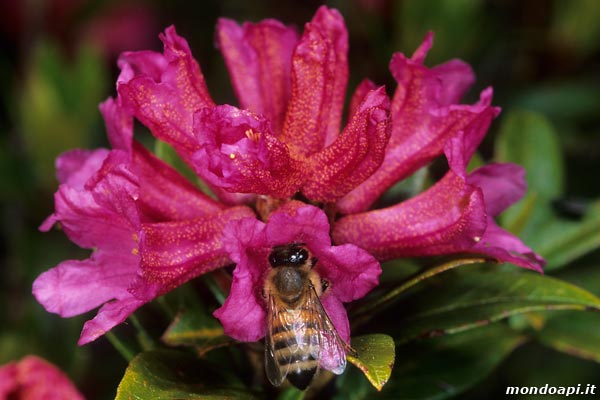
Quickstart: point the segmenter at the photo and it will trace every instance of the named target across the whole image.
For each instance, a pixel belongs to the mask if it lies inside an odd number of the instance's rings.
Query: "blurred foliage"
[[[494,86],[495,104],[504,108],[481,149],[481,159],[521,163],[528,172],[529,191],[523,200],[502,216],[501,223],[548,259],[547,278],[506,267],[465,267],[421,281],[381,313],[395,315],[378,326],[363,324],[356,333],[386,332],[396,339],[396,364],[380,398],[443,398],[457,396],[468,399],[503,397],[506,385],[561,385],[595,383],[600,375],[600,313],[573,311],[547,311],[552,308],[596,308],[600,288],[600,196],[597,174],[600,169],[600,2],[593,0],[428,0],[335,0],[326,3],[341,10],[350,31],[350,91],[365,77],[394,88],[387,66],[393,51],[412,52],[430,29],[436,34],[428,66],[458,57],[470,63],[479,78],[465,101],[474,101],[483,87]],[[114,398],[120,381],[118,396],[126,399],[140,383],[139,377],[159,380],[162,394],[184,396],[201,388],[209,370],[230,386],[210,390],[213,398],[275,395],[259,392],[251,368],[256,350],[224,344],[205,303],[216,305],[205,280],[193,283],[138,311],[138,319],[115,329],[111,340],[134,354],[146,349],[129,366],[105,337],[80,349],[75,344],[86,316],[65,320],[45,312],[29,293],[34,277],[65,259],[84,258],[86,253],[70,243],[59,230],[41,235],[36,228],[52,210],[54,158],[69,148],[107,146],[97,104],[114,93],[117,53],[126,49],[161,48],[156,34],[170,23],[189,41],[216,102],[236,103],[227,74],[213,40],[216,19],[222,15],[240,21],[273,18],[302,27],[322,1],[233,0],[200,2],[173,1],[45,0],[30,2],[0,2],[0,80],[0,199],[2,206],[0,267],[0,364],[30,353],[38,354],[63,367],[89,399]],[[323,393],[341,398],[374,398],[375,391],[356,367],[348,366],[346,373],[334,382],[323,382]],[[401,285],[423,260],[401,260],[402,271],[386,273],[386,285]],[[172,345],[191,345],[204,359],[159,350],[151,350],[164,332],[163,341]],[[512,293],[512,299],[479,307],[472,299],[492,298],[494,293]],[[186,337],[187,330],[199,323],[206,337]],[[303,398],[301,393],[290,389],[279,394],[281,399]],[[397,316],[406,319],[399,333],[389,328]],[[423,332],[448,334],[431,339],[417,338]],[[227,362],[230,372],[213,367]],[[457,307],[443,308],[444,298]],[[211,299],[202,302],[189,292]],[[516,287],[510,285],[512,279],[523,283]],[[180,374],[172,373],[175,363]]]

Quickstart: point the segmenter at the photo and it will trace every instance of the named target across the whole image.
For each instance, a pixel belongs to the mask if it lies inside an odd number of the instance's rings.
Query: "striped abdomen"
[[[274,356],[282,375],[287,377],[290,382],[299,389],[303,390],[309,385],[319,368],[319,332],[315,319],[319,317],[313,309],[302,307],[298,310],[280,309],[277,320],[280,325],[274,326],[272,332]]]

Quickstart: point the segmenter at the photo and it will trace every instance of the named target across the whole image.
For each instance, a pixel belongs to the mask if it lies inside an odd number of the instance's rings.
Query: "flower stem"
[[[129,318],[136,330],[137,334],[138,341],[141,346],[143,350],[153,350],[156,346],[153,339],[148,333],[139,320],[133,313]]]
[[[128,363],[135,357],[136,353],[133,349],[118,338],[114,333],[109,331],[105,335],[106,337],[113,346],[121,355]]]

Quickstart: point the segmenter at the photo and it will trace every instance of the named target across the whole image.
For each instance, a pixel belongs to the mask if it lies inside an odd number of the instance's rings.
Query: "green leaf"
[[[463,259],[452,260],[445,263],[418,273],[406,280],[401,284],[388,292],[361,304],[361,306],[352,311],[352,319],[354,326],[359,325],[370,318],[375,311],[381,311],[384,307],[388,306],[398,300],[403,293],[412,287],[420,283],[437,275],[461,266],[484,262],[485,260],[481,258],[465,258]],[[399,268],[394,263],[390,263],[385,265],[387,269]],[[393,272],[384,271],[384,275],[393,275]]]
[[[22,87],[17,93],[15,110],[21,137],[24,142],[31,168],[39,182],[47,188],[56,187],[54,164],[55,158],[61,153],[69,149],[90,147],[93,142],[91,134],[98,133],[100,114],[97,106],[106,96],[105,92],[107,71],[99,55],[85,47],[79,48],[73,58],[68,62],[54,43],[42,41],[34,47]]]
[[[549,315],[542,329],[538,334],[538,340],[547,346],[568,354],[600,363],[600,313],[586,312],[562,312],[557,315]]]
[[[233,339],[225,335],[221,324],[213,317],[204,311],[197,308],[190,308],[180,313],[166,330],[162,338],[165,343],[169,345],[179,345],[194,346],[200,356],[213,349],[233,343]]]
[[[158,400],[165,399],[251,399],[256,398],[252,393],[240,386],[228,387],[224,386],[229,379],[226,368],[219,368],[207,362],[181,352],[160,350],[141,353],[131,361],[118,387],[115,400],[148,399]]]
[[[537,236],[531,237],[528,243],[533,247],[546,259],[547,263],[546,271],[553,270],[567,265],[572,261],[600,247],[600,214],[591,209],[582,221],[571,221],[554,218],[549,218],[545,223],[541,225]]]
[[[524,337],[513,331],[503,324],[493,324],[481,329],[471,331],[456,335],[427,340],[396,348],[396,365],[389,383],[384,388],[379,398],[388,399],[443,399],[455,396],[487,377],[503,359],[524,341]]]
[[[464,55],[470,53],[474,47],[475,40],[480,40],[486,32],[484,6],[482,2],[466,0],[431,0],[427,1],[408,1],[396,3],[397,40],[395,48],[404,50],[409,55],[421,42],[429,30],[436,32],[435,45],[428,54],[427,61],[432,65],[445,61],[458,55]]]
[[[417,338],[452,334],[483,326],[506,317],[533,311],[570,309],[575,310],[595,309],[600,311],[600,299],[591,293],[564,281],[530,272],[505,268],[493,265],[485,265],[467,269],[463,269],[439,276],[424,282],[419,289],[405,297],[402,303],[392,310],[394,317],[393,323],[386,332],[391,334],[398,344]]]
[[[543,256],[548,262],[546,270],[551,270],[563,267],[575,259],[595,249],[600,247],[600,219],[597,205],[591,207],[582,221],[567,220],[559,217],[554,210],[551,202],[563,194],[564,180],[564,163],[559,140],[555,131],[547,119],[540,114],[522,111],[511,111],[504,122],[496,143],[497,152],[496,159],[503,162],[512,162],[522,165],[527,171],[528,192],[522,200],[502,214],[501,223],[510,231],[515,232],[532,248]]]
[[[503,162],[511,162],[519,164],[526,169],[529,192],[537,193],[543,199],[553,198],[563,193],[564,183],[564,163],[559,140],[553,126],[543,115],[525,111],[511,111],[505,118],[496,141],[496,160]]]
[[[370,335],[360,336],[353,338],[352,345],[356,353],[354,356],[350,355],[346,359],[362,371],[369,381],[377,390],[381,390],[388,380],[390,376],[394,363],[394,342],[392,338],[386,335],[380,334],[372,334]]]
[[[213,198],[217,198],[206,183],[199,179],[199,178],[194,172],[180,157],[172,146],[167,143],[160,140],[156,140],[154,146],[154,151],[155,155],[174,168],[183,176],[195,185],[206,194]]]
[[[289,387],[281,391],[281,393],[277,396],[277,400],[302,400],[304,397],[306,392],[298,389],[294,387]]]

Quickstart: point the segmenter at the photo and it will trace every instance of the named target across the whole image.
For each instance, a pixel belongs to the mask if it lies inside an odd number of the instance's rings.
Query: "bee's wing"
[[[269,296],[267,304],[267,330],[265,340],[265,368],[267,377],[274,386],[280,386],[287,376],[289,369],[289,363],[285,363],[284,369],[282,370],[280,361],[276,357],[274,335],[276,327],[285,327],[287,323],[285,319],[285,310],[281,310],[277,308],[273,296]]]
[[[313,321],[310,322],[316,327],[319,334],[315,335],[318,339],[318,349],[314,354],[311,350],[313,357],[319,360],[319,366],[339,375],[345,370],[346,364],[346,357],[347,351],[350,347],[342,340],[321,303],[315,289],[311,286],[308,297],[307,306],[313,309]]]

